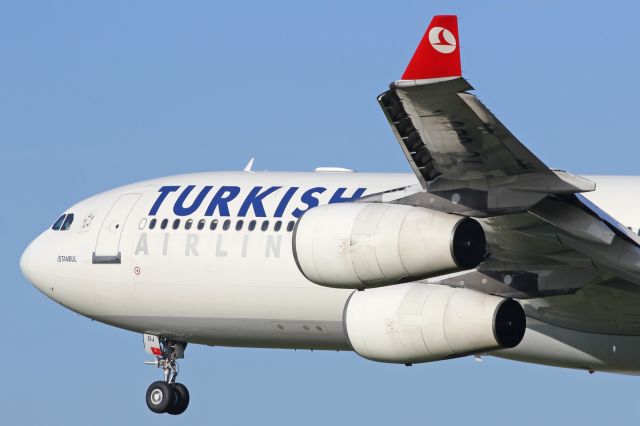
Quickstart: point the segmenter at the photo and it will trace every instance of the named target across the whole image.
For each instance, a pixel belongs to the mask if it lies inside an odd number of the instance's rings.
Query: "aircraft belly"
[[[344,329],[342,321],[303,321],[287,319],[282,320],[249,318],[181,317],[144,316],[102,316],[95,319],[111,325],[139,332],[145,331],[194,343],[216,346],[303,349],[351,350]]]
[[[275,285],[266,279],[256,280],[239,277],[231,280],[223,274],[211,274],[211,280],[201,281],[187,280],[183,278],[136,281],[125,283],[107,282],[101,283],[110,290],[104,293],[100,301],[95,301],[94,307],[87,310],[92,318],[133,331],[156,334],[196,343],[226,346],[299,348],[324,349],[349,349],[342,323],[344,307],[351,291],[322,288],[306,281],[297,271],[295,276],[286,275],[286,268],[280,268],[281,283]]]

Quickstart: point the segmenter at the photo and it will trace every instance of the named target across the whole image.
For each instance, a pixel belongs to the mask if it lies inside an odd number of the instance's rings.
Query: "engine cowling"
[[[342,288],[355,288],[376,287],[421,279],[476,267],[486,255],[486,240],[481,224],[472,219],[418,207],[392,204],[372,203],[342,203],[317,207],[307,211],[297,223],[293,236],[293,254],[299,269],[310,281],[324,286]]]
[[[394,363],[413,363],[434,361],[518,346],[523,337],[526,327],[526,317],[520,304],[513,300],[484,294],[470,290],[430,284],[410,283],[355,292],[351,296],[345,309],[344,321],[349,340],[356,353],[370,360]]]

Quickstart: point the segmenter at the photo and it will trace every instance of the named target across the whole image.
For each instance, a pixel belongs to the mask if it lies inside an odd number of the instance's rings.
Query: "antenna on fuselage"
[[[243,171],[247,172],[251,172],[252,171],[252,167],[254,162],[254,158],[251,158],[245,166]]]

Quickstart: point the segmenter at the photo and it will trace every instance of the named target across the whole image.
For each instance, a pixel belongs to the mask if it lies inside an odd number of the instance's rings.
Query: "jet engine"
[[[475,268],[485,258],[486,242],[484,232],[480,224],[472,219],[428,209],[403,205],[375,203],[342,203],[316,207],[306,212],[298,222],[294,230],[293,241],[293,252],[298,268],[310,281],[324,286],[340,288],[357,288],[376,287],[427,278],[451,272]]]
[[[344,317],[345,326],[349,341],[356,353],[370,360],[394,363],[407,363],[435,361],[517,346],[523,338],[526,327],[526,317],[520,304],[513,300],[485,294],[466,289],[429,284],[409,283],[386,287],[354,292],[346,305]]]

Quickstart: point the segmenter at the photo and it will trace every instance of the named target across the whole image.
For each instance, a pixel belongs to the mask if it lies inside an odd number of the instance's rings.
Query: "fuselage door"
[[[99,232],[94,253],[91,261],[95,264],[121,264],[120,240],[127,218],[136,203],[142,194],[134,194],[125,194],[120,196],[113,205],[106,216]]]

